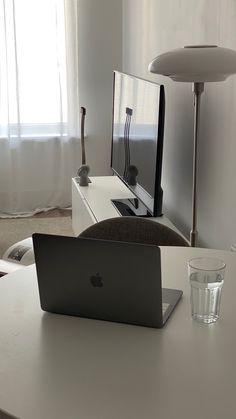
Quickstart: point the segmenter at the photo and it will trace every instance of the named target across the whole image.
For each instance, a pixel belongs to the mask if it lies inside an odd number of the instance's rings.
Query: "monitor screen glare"
[[[152,215],[154,214],[154,202],[157,185],[156,181],[160,182],[160,171],[157,167],[157,158],[158,148],[162,155],[162,147],[157,148],[160,134],[159,126],[160,106],[160,85],[132,76],[122,73],[114,72],[113,121],[112,162],[112,169],[127,185],[149,210]],[[161,165],[162,156],[158,160]]]

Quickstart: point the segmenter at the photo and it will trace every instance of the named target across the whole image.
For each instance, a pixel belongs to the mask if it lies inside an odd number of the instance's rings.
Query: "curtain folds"
[[[53,207],[66,207],[71,205],[71,177],[75,176],[80,163],[79,124],[78,61],[78,0],[0,0],[0,160],[0,217],[24,216]]]

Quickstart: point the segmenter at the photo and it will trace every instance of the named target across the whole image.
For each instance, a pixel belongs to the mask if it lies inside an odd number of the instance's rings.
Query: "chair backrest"
[[[80,234],[79,237],[90,238],[118,241],[133,242],[158,245],[159,246],[189,246],[188,242],[176,232],[168,227],[153,220],[137,217],[117,217],[115,218],[107,219],[97,223],[89,227]]]

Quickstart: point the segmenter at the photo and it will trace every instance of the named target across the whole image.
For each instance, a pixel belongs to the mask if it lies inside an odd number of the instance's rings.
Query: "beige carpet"
[[[13,219],[0,219],[0,259],[4,252],[13,244],[19,241],[31,236],[34,232],[43,233],[63,235],[74,236],[72,229],[71,216],[71,211],[67,210],[51,210],[51,211],[40,213],[32,217]]]

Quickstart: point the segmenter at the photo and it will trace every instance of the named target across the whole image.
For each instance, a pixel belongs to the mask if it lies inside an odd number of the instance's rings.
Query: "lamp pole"
[[[201,95],[204,90],[204,82],[193,82],[194,105],[194,135],[193,158],[193,176],[192,199],[192,228],[190,232],[190,246],[195,247],[196,245],[198,232],[197,231],[197,175],[197,171],[198,149],[199,127],[200,113],[200,99]]]

